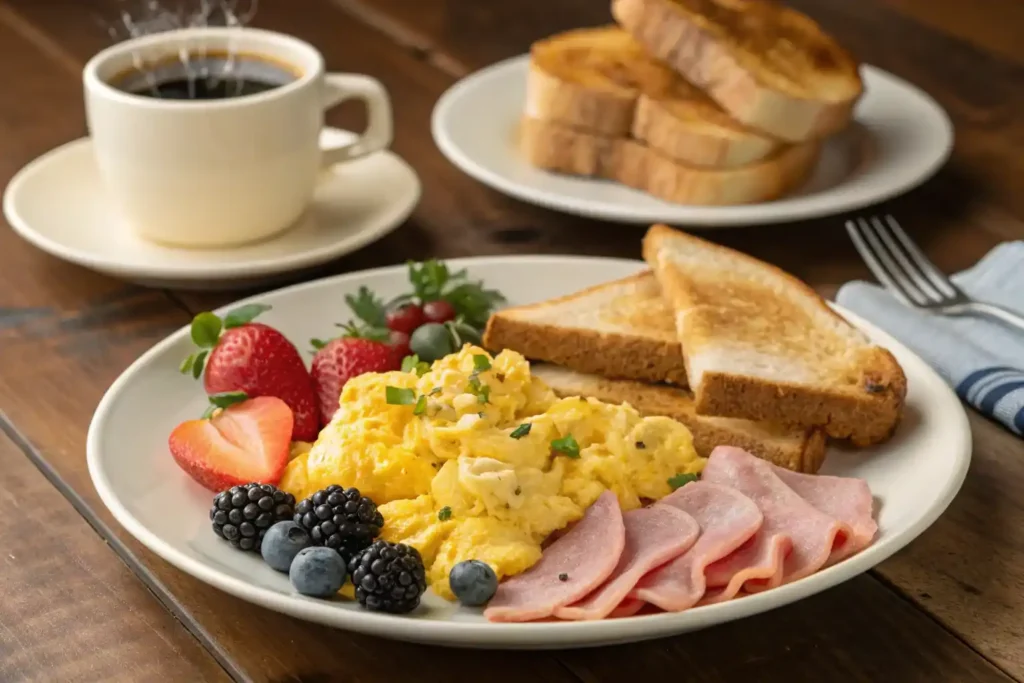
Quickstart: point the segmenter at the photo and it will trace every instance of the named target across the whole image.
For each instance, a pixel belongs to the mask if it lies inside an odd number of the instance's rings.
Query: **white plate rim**
[[[954,141],[954,127],[947,113],[930,95],[911,83],[881,68],[865,64],[860,69],[866,84],[875,79],[887,81],[929,106],[942,128],[943,140],[929,159],[888,187],[874,191],[864,187],[860,193],[845,192],[846,182],[811,195],[785,198],[770,202],[730,206],[667,205],[663,207],[640,207],[625,205],[595,205],[590,201],[529,187],[492,170],[452,140],[448,133],[446,121],[461,98],[490,79],[504,76],[505,71],[521,71],[523,80],[530,56],[523,54],[506,59],[473,72],[458,81],[442,94],[432,112],[431,129],[435,144],[451,163],[468,175],[497,191],[522,201],[549,209],[596,219],[635,224],[662,222],[679,225],[693,225],[705,228],[722,228],[810,219],[835,215],[887,200],[912,189],[930,178],[946,163],[952,152]],[[866,87],[864,99],[871,98],[871,89]]]
[[[150,531],[123,506],[101,469],[100,439],[108,416],[120,390],[150,363],[189,333],[186,325],[154,345],[127,367],[105,392],[94,413],[87,435],[86,451],[89,474],[102,502],[133,537],[175,567],[225,592],[252,603],[305,620],[347,630],[401,640],[447,646],[478,648],[541,649],[553,647],[587,647],[644,640],[700,629],[768,611],[808,597],[846,581],[874,567],[911,542],[935,522],[959,492],[968,471],[972,453],[971,431],[966,413],[957,396],[930,366],[894,338],[841,306],[831,304],[835,310],[869,335],[911,357],[940,393],[941,399],[957,409],[951,412],[958,424],[959,443],[949,445],[958,455],[956,467],[925,514],[907,528],[849,558],[801,580],[743,598],[683,611],[594,621],[527,623],[482,623],[419,619],[336,608],[332,603],[295,595],[286,595],[233,578],[183,554]],[[630,259],[579,256],[527,255],[454,258],[446,262],[453,267],[485,267],[513,260],[551,268],[564,263],[643,267],[643,262]],[[271,294],[300,294],[303,290],[337,285],[364,277],[405,273],[405,265],[395,265],[321,278],[254,295],[218,308],[219,315],[234,307],[255,302]],[[706,610],[714,610],[715,618],[701,622],[691,616]],[[568,629],[576,636],[562,637]]]
[[[391,200],[372,227],[349,236],[314,248],[282,256],[223,263],[182,263],[155,265],[142,265],[124,262],[113,255],[96,254],[69,246],[34,228],[21,214],[17,205],[22,186],[47,169],[56,159],[80,146],[91,145],[91,137],[84,136],[64,143],[38,156],[19,169],[4,190],[2,207],[3,213],[13,231],[32,245],[59,259],[94,270],[123,277],[159,280],[210,281],[250,280],[258,277],[289,272],[318,265],[351,253],[397,229],[413,212],[422,194],[422,184],[417,173],[403,158],[390,150],[379,151],[410,182],[410,192]],[[335,134],[355,135],[346,130],[325,126],[323,130]]]

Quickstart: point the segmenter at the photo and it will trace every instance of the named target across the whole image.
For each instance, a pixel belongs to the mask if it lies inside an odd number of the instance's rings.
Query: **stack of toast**
[[[880,443],[891,435],[902,414],[907,380],[896,359],[839,316],[814,291],[795,278],[757,259],[657,224],[643,238],[643,256],[649,268],[637,274],[542,303],[504,309],[490,316],[482,342],[491,350],[512,349],[536,362],[532,372],[561,396],[585,396],[615,403],[628,403],[645,415],[667,415],[689,426],[698,453],[705,456],[717,445],[735,445],[782,467],[801,472],[816,472],[823,462],[827,438],[846,440],[859,447]]]
[[[674,203],[710,205],[744,204],[774,199],[799,186],[813,170],[824,138],[846,128],[863,90],[857,62],[810,18],[768,0],[613,0],[612,12],[619,25],[574,30],[539,41],[531,47],[526,101],[519,132],[520,150],[530,164],[551,171],[614,180]]]

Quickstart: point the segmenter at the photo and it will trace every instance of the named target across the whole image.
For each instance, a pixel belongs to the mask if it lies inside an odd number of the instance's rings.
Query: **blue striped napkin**
[[[960,398],[983,414],[1001,423],[1018,436],[1024,434],[1024,334],[998,322],[982,317],[944,317],[904,305],[879,286],[862,282],[850,282],[840,289],[836,298],[838,303],[876,324],[913,350],[934,367],[956,391]],[[998,245],[972,268],[952,276],[952,280],[973,298],[998,304],[1024,314],[1024,242],[1018,241]]]

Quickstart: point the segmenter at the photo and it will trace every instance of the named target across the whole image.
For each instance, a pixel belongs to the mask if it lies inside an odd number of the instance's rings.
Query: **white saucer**
[[[281,274],[318,265],[354,251],[395,229],[412,211],[420,196],[421,186],[415,171],[397,155],[386,151],[336,167],[324,173],[310,208],[297,225],[270,240],[234,248],[193,250],[162,246],[142,240],[127,227],[108,200],[95,163],[91,140],[83,137],[46,153],[23,168],[7,186],[2,207],[7,220],[21,237],[54,256],[98,271],[151,286],[183,288],[230,289],[246,287]],[[354,138],[354,133],[326,127],[321,136],[325,144],[337,145]]]
[[[848,211],[885,200],[918,185],[937,171],[948,157],[953,145],[953,127],[947,115],[931,97],[898,77],[868,65],[861,69],[866,91],[855,112],[856,124],[827,142],[813,175],[801,189],[777,201],[739,206],[712,207],[671,204],[612,182],[558,175],[531,167],[517,154],[515,132],[524,104],[528,54],[494,64],[459,81],[440,98],[433,112],[432,131],[436,143],[449,160],[472,177],[500,191],[527,202],[573,214],[626,223],[663,223],[717,227],[781,222],[818,217]]]

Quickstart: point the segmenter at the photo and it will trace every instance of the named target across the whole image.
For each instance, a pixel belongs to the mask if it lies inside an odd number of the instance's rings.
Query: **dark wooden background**
[[[1020,681],[1024,679],[1024,452],[1021,442],[973,414],[974,459],[964,488],[947,513],[919,539],[875,570],[828,592],[771,613],[689,635],[626,646],[586,650],[526,653],[449,650],[390,642],[314,626],[233,599],[168,566],[127,535],[102,507],[85,471],[84,440],[90,416],[105,388],[141,351],[187,322],[193,314],[239,296],[145,289],[98,275],[44,255],[0,227],[0,557],[0,681],[438,681],[595,681],[616,680],[769,681]],[[331,70],[368,73],[382,80],[392,93],[396,123],[395,150],[419,171],[425,194],[411,219],[387,238],[298,279],[433,256],[542,252],[638,256],[642,229],[564,216],[505,198],[464,176],[441,156],[428,133],[431,108],[445,88],[476,68],[525,51],[533,40],[560,30],[610,20],[607,0],[262,0],[255,24],[301,36],[323,51]],[[907,78],[932,94],[953,116],[957,138],[953,159],[932,181],[887,205],[945,270],[966,268],[999,241],[1024,238],[1024,0],[793,0],[868,62]],[[130,4],[113,0],[0,0],[0,186],[34,156],[85,133],[80,69],[90,55],[111,42],[104,25]],[[706,235],[789,269],[829,296],[841,282],[867,275],[836,217],[794,224],[710,232]],[[343,109],[331,114],[332,125],[362,126],[361,112]]]

